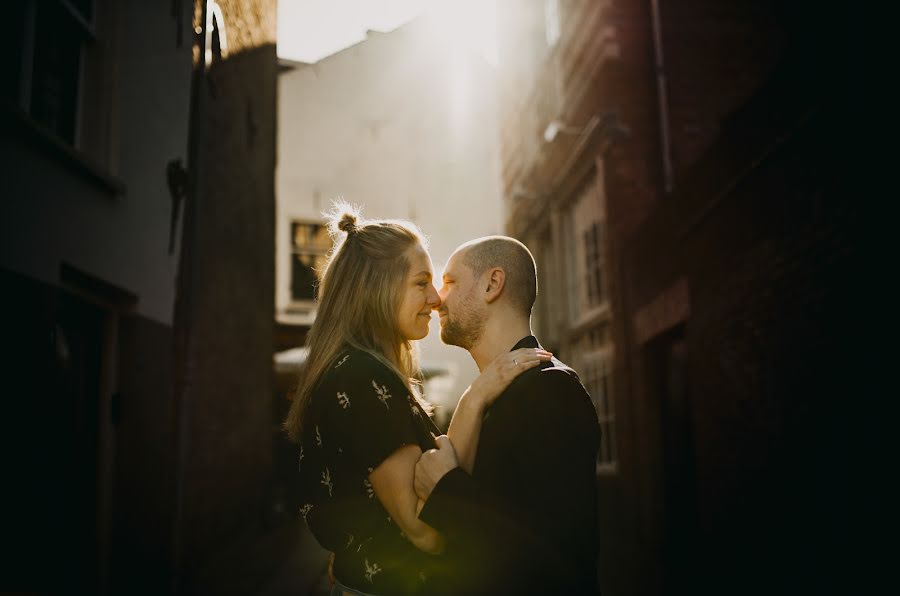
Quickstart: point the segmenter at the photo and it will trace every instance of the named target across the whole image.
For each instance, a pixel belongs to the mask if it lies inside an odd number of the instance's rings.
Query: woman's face
[[[410,265],[404,284],[401,303],[398,315],[398,326],[402,337],[406,340],[416,340],[424,338],[429,333],[429,326],[432,310],[440,305],[440,299],[433,283],[433,269],[430,257],[423,247],[417,243],[404,254]]]

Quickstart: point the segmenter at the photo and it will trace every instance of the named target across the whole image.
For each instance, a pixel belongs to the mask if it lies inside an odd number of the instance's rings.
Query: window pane
[[[55,2],[44,2],[39,4],[35,26],[35,40],[30,113],[33,119],[41,123],[68,143],[74,143],[78,90],[83,32],[70,15]]]
[[[615,463],[617,460],[616,433],[616,425],[614,420],[607,425],[608,436],[609,438],[608,445],[609,443],[610,461],[611,463]]]
[[[319,223],[291,222],[292,252],[291,296],[293,301],[310,301],[316,299],[318,274],[323,270],[328,253],[332,246],[332,241],[326,226]]]
[[[608,419],[610,415],[607,396],[607,380],[606,375],[602,375],[599,379],[597,385],[598,414],[604,419]]]
[[[605,262],[605,227],[601,222],[596,225],[596,243],[598,258],[601,262]]]
[[[601,432],[601,436],[599,456],[599,461],[602,463],[610,463],[610,455],[608,448],[608,424],[604,423],[600,423]]]
[[[602,387],[602,392],[604,399],[605,415],[611,418],[614,414],[612,406],[612,402],[609,395],[608,386],[609,379],[608,375],[604,374],[601,381]]]
[[[332,242],[325,225],[321,224],[294,222],[292,225],[293,231],[292,235],[295,252],[326,252],[331,249]]]
[[[579,260],[573,257],[565,259],[568,291],[568,299],[569,321],[575,321],[579,317],[580,311],[581,288],[579,288],[581,272],[579,266]],[[564,234],[566,255],[577,255],[576,251],[578,243],[576,233],[577,227],[575,221],[575,212],[571,209],[566,213],[564,223],[565,227]]]
[[[315,300],[316,288],[317,276],[315,270],[315,258],[311,255],[293,255],[292,264],[292,272],[291,291],[292,299],[296,301],[305,300]]]
[[[594,277],[592,282],[595,290],[596,300],[599,303],[604,300],[603,284],[602,273],[602,268],[598,265],[594,271]]]
[[[21,81],[24,39],[26,11],[25,2],[13,2],[10,6],[5,8],[5,12],[0,29],[0,66],[0,72],[2,72],[2,81],[0,95],[14,105],[18,105]]]

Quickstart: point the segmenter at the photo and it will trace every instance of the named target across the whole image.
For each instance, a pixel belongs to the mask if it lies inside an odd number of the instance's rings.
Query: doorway
[[[0,282],[9,316],[4,342],[8,349],[3,359],[6,397],[2,436],[5,471],[11,479],[3,492],[4,536],[11,548],[0,586],[0,591],[36,593],[97,593],[97,540],[98,422],[105,311],[70,293],[9,272],[1,272]]]
[[[652,405],[658,413],[659,481],[662,516],[660,531],[661,583],[664,593],[692,593],[698,588],[696,571],[700,559],[696,467],[696,456],[694,444],[690,388],[688,380],[688,345],[685,334],[685,324],[682,323],[650,341],[645,349],[647,358]]]

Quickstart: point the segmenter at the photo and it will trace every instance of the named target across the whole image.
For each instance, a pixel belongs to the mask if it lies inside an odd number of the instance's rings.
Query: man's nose
[[[446,286],[444,286],[438,291],[439,303],[435,306],[434,307],[435,309],[439,308],[443,303],[445,299],[446,295]]]

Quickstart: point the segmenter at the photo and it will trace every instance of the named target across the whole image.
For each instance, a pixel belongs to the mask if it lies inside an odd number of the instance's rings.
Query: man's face
[[[461,262],[462,252],[457,252],[452,255],[445,268],[443,275],[443,285],[439,292],[441,301],[437,309],[440,317],[441,339],[445,344],[458,346],[468,350],[476,345],[481,336],[486,316],[484,305],[477,297],[477,280],[471,269]]]

